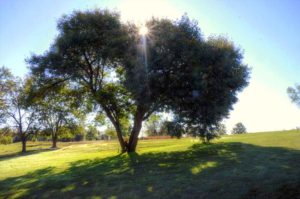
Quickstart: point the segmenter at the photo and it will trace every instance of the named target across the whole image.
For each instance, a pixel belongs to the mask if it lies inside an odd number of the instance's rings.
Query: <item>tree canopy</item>
[[[7,99],[9,95],[8,95],[15,85],[14,78],[10,71],[6,68],[5,67],[1,67],[0,70],[0,122],[4,122],[6,114],[5,113],[8,108],[9,108],[7,102],[8,99]]]
[[[207,137],[211,129],[215,127],[223,118],[227,116],[233,105],[237,100],[237,92],[241,91],[247,84],[250,69],[242,62],[242,53],[228,40],[220,37],[204,39],[196,22],[191,20],[185,15],[180,20],[158,19],[154,18],[145,23],[150,32],[145,36],[139,35],[139,28],[136,24],[122,23],[118,13],[105,10],[93,10],[95,11],[78,12],[62,17],[58,23],[59,34],[48,51],[41,55],[33,55],[28,61],[33,75],[47,87],[50,88],[63,82],[68,82],[84,93],[88,93],[90,98],[110,120],[116,131],[122,150],[129,152],[135,151],[143,121],[147,120],[152,113],[162,111],[172,111],[183,125],[192,126],[200,137]],[[122,121],[130,124],[130,128],[124,128]],[[125,141],[124,136],[129,134],[129,140]]]

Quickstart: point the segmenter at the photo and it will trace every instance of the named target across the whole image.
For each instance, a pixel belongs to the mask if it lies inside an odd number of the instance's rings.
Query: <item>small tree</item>
[[[95,126],[89,125],[87,130],[86,133],[86,140],[94,140],[99,139],[99,132]]]
[[[185,133],[185,129],[184,129],[183,125],[176,121],[168,121],[167,123],[166,121],[166,125],[168,134],[169,135],[172,137],[181,138],[184,133]]]
[[[115,139],[117,136],[117,134],[115,130],[112,126],[108,126],[106,130],[105,129],[104,134],[108,136],[110,140],[111,139]]]
[[[10,81],[11,85],[7,91],[2,99],[3,106],[2,107],[2,115],[6,118],[7,122],[12,128],[16,130],[18,136],[22,142],[22,152],[26,152],[26,144],[29,136],[34,135],[38,130],[38,125],[36,121],[36,113],[32,107],[28,105],[26,100],[28,95],[30,83],[30,79],[22,80],[18,78],[12,77]]]
[[[292,102],[296,104],[300,107],[300,85],[295,86],[293,89],[293,87],[289,87],[287,90],[287,92]]]
[[[247,133],[246,128],[240,121],[239,124],[238,122],[232,130],[232,134],[242,134]]]
[[[75,123],[73,124],[69,127],[72,135],[74,136],[74,140],[77,141],[83,141],[85,139],[86,131],[82,123],[81,122],[79,123]]]
[[[31,104],[38,115],[38,119],[41,125],[50,132],[52,140],[52,148],[57,148],[57,143],[59,135],[63,133],[65,127],[74,123],[77,117],[84,117],[84,115],[80,108],[75,101],[77,101],[76,97],[70,88],[66,84],[62,84],[55,89],[47,90],[47,92],[41,92],[40,85],[36,82],[37,84],[31,86],[31,98],[29,98]]]
[[[168,126],[167,128],[169,121],[165,120],[161,122],[159,129],[159,135],[169,135],[168,130]]]
[[[9,144],[13,142],[13,140],[14,132],[8,127],[3,127],[5,128],[0,128],[0,144]]]
[[[161,117],[159,115],[155,114],[154,114],[152,115],[148,118],[148,119],[145,124],[146,128],[146,132],[148,136],[156,136],[160,135],[160,127],[162,122],[161,121]]]

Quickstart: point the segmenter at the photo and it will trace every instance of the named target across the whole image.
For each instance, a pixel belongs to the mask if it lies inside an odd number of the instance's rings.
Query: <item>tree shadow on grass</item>
[[[38,148],[36,149],[32,149],[24,153],[20,151],[18,152],[12,153],[1,155],[0,156],[0,162],[3,161],[5,161],[13,158],[26,156],[40,153],[45,152],[54,151],[52,150],[56,150],[59,148]]]
[[[128,155],[124,154],[102,159],[84,160],[73,162],[67,170],[57,173],[51,168],[42,169],[19,177],[8,178],[0,182],[0,197],[41,198],[91,198],[95,197],[106,198],[229,198],[299,198],[300,179],[300,151],[274,147],[263,147],[240,143],[220,143],[211,145],[197,144],[185,151],[177,152],[146,153],[142,154],[133,153]]]

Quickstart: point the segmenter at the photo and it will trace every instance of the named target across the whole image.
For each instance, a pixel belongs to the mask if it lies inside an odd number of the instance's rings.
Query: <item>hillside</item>
[[[108,142],[103,141],[75,143],[58,143],[59,149],[55,150],[49,150],[50,143],[28,143],[28,154],[22,156],[18,153],[21,148],[20,144],[0,145],[0,198],[12,197],[25,198],[69,198],[73,197],[86,198],[296,198],[300,196],[300,131],[287,131],[285,132],[273,132],[226,136],[209,145],[202,144],[196,139],[187,138],[183,139],[153,140],[140,141],[138,147],[138,154],[119,154],[118,143],[114,141]]]

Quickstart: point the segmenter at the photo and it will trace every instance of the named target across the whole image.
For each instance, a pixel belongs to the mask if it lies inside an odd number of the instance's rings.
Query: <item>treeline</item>
[[[114,132],[110,132],[110,130],[107,130],[102,132],[100,131],[96,128],[92,126],[90,126],[86,129],[82,126],[78,126],[76,125],[72,127],[68,126],[66,126],[61,128],[58,136],[57,141],[64,142],[75,142],[89,140],[87,141],[96,140],[107,140],[116,139],[116,133]],[[8,144],[18,142],[22,141],[21,140],[19,136],[17,131],[14,130],[16,129],[10,129],[9,127],[5,127],[0,129],[0,144]],[[27,138],[28,141],[52,141],[51,132],[50,130],[38,130],[31,134]]]

